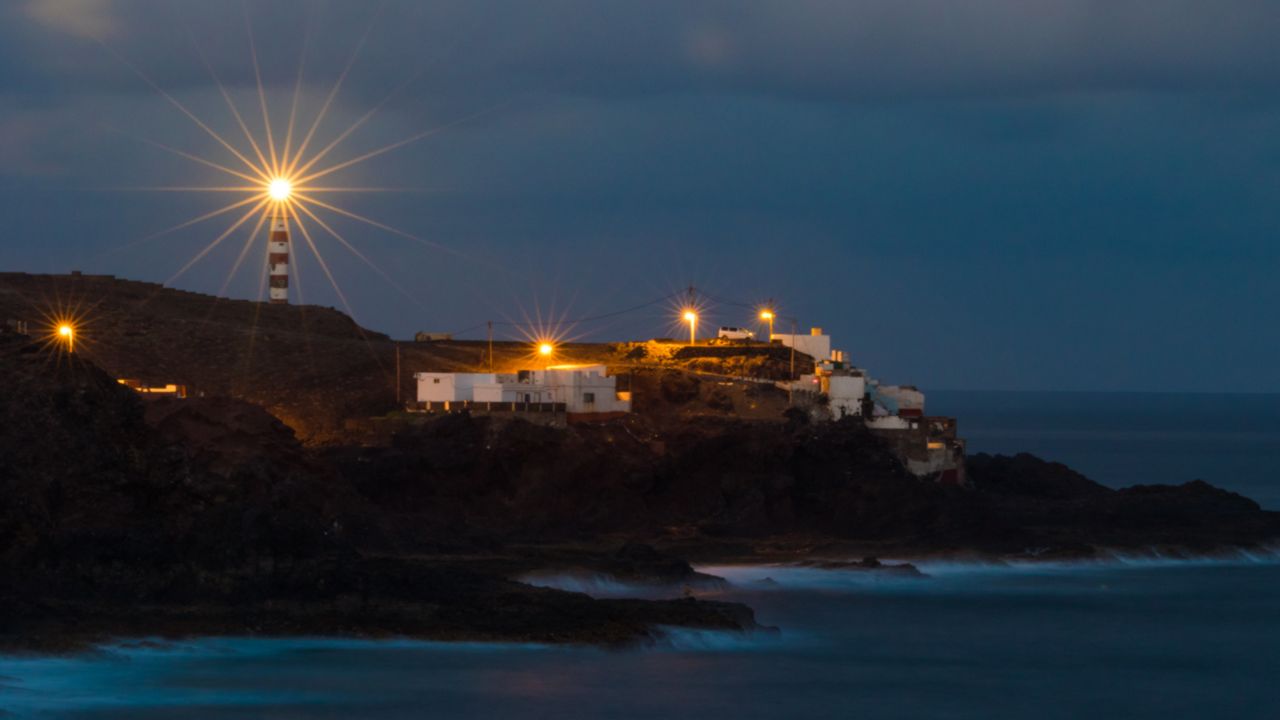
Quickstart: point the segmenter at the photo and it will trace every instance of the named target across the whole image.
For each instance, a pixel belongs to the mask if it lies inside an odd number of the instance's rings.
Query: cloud
[[[250,5],[267,81],[289,86],[303,36],[311,32],[310,78],[335,77],[366,27],[377,17],[355,73],[382,78],[428,68],[414,89],[437,99],[516,92],[611,97],[674,93],[730,93],[840,102],[929,99],[943,97],[1004,97],[1103,92],[1199,93],[1280,87],[1280,6],[1275,3],[1111,0],[905,0],[889,3],[865,0],[709,0],[697,4],[679,0],[603,4],[592,0],[550,0],[538,4],[514,0],[390,0],[380,15],[372,3],[322,3],[303,0],[277,0]],[[26,14],[71,37],[95,37],[129,28],[131,37],[112,44],[169,90],[209,86],[209,75],[194,55],[193,41],[200,42],[224,81],[244,85],[254,82],[239,4],[188,0],[112,4],[104,0],[27,0]],[[92,63],[80,63],[81,71],[124,92],[146,92],[126,72],[108,76]],[[0,28],[0,47],[15,44],[17,29]],[[41,73],[39,63],[15,64],[10,73]],[[378,94],[367,82],[352,82],[350,92]]]
[[[47,27],[73,36],[94,39],[101,39],[115,35],[119,27],[108,0],[29,0],[23,9],[27,17]]]
[[[259,0],[248,5],[273,123],[287,122],[304,43],[309,46],[298,121],[314,118],[371,22],[370,36],[311,146],[322,147],[409,78],[416,79],[329,156],[337,162],[439,126],[446,131],[351,168],[334,182],[431,190],[350,197],[351,209],[433,241],[504,259],[530,277],[555,276],[602,307],[626,307],[699,275],[778,296],[841,335],[856,336],[868,365],[927,384],[1060,387],[1073,376],[1102,387],[1191,387],[1223,366],[1205,352],[1189,359],[1175,343],[1209,336],[1226,357],[1260,359],[1233,375],[1245,389],[1280,389],[1280,370],[1263,362],[1280,352],[1280,333],[1248,327],[1238,308],[1276,305],[1274,229],[1280,221],[1280,136],[1280,2],[1182,0],[651,0],[629,3],[570,0],[393,0],[383,3]],[[0,188],[9,241],[0,242],[0,266],[36,269],[86,267],[85,252],[120,246],[210,210],[210,198],[123,192],[131,186],[222,184],[220,173],[146,144],[151,140],[235,166],[237,160],[95,41],[109,33],[109,46],[241,148],[245,141],[199,54],[204,53],[252,128],[261,126],[254,66],[241,3],[222,0],[0,0]],[[359,263],[334,268],[361,313],[382,328],[483,324],[513,291],[480,266],[336,218],[335,224],[403,285],[441,299],[439,316],[418,318]],[[102,261],[97,270],[163,281],[218,231],[202,225],[176,238]],[[231,261],[204,263],[208,277],[185,287],[217,291]],[[801,273],[778,273],[779,253],[812,258]],[[257,274],[247,273],[238,294],[254,297]],[[336,304],[320,281],[311,298]],[[1081,339],[1075,351],[1061,352],[1063,338]],[[493,106],[502,110],[452,124]]]

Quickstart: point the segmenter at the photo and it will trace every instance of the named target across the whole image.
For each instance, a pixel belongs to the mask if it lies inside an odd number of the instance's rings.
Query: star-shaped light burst
[[[242,197],[222,207],[137,241],[143,242],[241,211],[234,221],[165,282],[169,285],[244,226],[253,226],[219,293],[223,295],[270,217],[282,218],[301,232],[302,239],[349,313],[351,308],[312,236],[312,229],[323,231],[413,302],[421,304],[324,219],[339,216],[444,252],[461,253],[338,206],[333,194],[400,191],[404,188],[343,186],[326,179],[343,170],[414,143],[458,123],[491,111],[493,107],[446,125],[421,132],[357,156],[334,162],[329,156],[378,112],[384,105],[410,85],[417,75],[408,79],[324,146],[315,150],[313,142],[372,29],[372,21],[305,133],[298,121],[299,100],[302,92],[306,53],[299,59],[297,79],[282,144],[277,144],[261,74],[252,26],[246,10],[246,21],[261,114],[261,132],[254,132],[198,45],[198,51],[244,138],[239,142],[231,142],[157,84],[131,62],[104,45],[113,54],[227,152],[230,158],[212,159],[146,139],[141,141],[217,171],[243,184],[212,187],[162,187],[138,188],[153,191],[238,194]]]

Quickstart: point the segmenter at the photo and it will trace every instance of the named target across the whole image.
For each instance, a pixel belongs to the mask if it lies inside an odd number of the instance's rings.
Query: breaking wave
[[[783,643],[784,636],[781,632],[762,630],[748,633],[732,631],[696,629],[673,627],[660,627],[655,629],[654,649],[678,652],[726,652],[767,651],[776,648]]]
[[[674,598],[689,594],[698,595],[723,589],[717,579],[709,579],[701,582],[664,584],[660,583],[625,582],[611,575],[576,573],[556,573],[552,574],[534,574],[517,577],[518,581],[534,586],[581,593],[598,598],[630,598],[661,599]]]
[[[1074,560],[1032,560],[930,559],[909,561],[920,571],[921,575],[909,575],[890,571],[816,567],[786,564],[698,566],[697,571],[725,578],[736,592],[761,593],[803,590],[823,592],[934,592],[951,590],[964,591],[963,581],[999,576],[1043,576],[1186,568],[1239,567],[1280,565],[1280,549],[1269,547],[1228,551],[1201,556],[1191,556],[1160,551],[1156,549],[1139,552],[1109,552],[1098,558]]]

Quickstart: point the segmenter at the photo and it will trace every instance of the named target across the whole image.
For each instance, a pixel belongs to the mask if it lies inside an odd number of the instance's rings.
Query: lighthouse
[[[286,214],[283,204],[278,204],[272,215],[268,247],[269,295],[271,304],[288,304],[289,266],[289,248],[290,244]]]

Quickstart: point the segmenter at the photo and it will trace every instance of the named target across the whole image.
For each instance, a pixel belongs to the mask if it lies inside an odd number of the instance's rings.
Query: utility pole
[[[788,389],[788,402],[789,406],[794,406],[794,383],[796,382],[795,373],[795,348],[797,332],[797,321],[793,316],[792,321],[792,335],[790,345],[790,371]]]
[[[395,376],[396,396],[396,401],[397,405],[402,406],[401,369],[401,348],[400,343],[396,340],[396,372]]]
[[[491,320],[487,322],[488,334],[489,373],[494,373],[493,335],[493,323]]]
[[[797,332],[797,322],[793,317],[792,322],[792,332],[790,358],[790,371],[792,379],[794,380],[795,372],[795,348]]]

